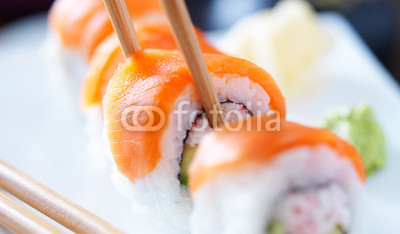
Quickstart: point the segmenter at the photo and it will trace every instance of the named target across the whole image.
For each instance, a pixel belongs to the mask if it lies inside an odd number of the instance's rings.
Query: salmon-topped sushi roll
[[[112,25],[102,0],[56,0],[50,9],[48,19],[49,30],[48,37],[45,43],[45,54],[49,61],[52,65],[50,69],[51,77],[60,77],[64,79],[73,81],[72,86],[79,86],[81,79],[85,73],[87,63],[97,46],[108,36],[113,33]],[[158,0],[126,0],[128,9],[134,22],[151,21],[167,21],[159,4]]]
[[[87,119],[87,124],[86,129],[94,149],[99,149],[103,141],[102,134],[103,130],[102,107],[102,100],[107,88],[108,83],[118,66],[118,64],[122,62],[124,58],[119,41],[115,34],[111,34],[108,38],[103,41],[97,48],[92,58],[89,63],[89,67],[84,80],[81,95],[81,103]],[[175,41],[171,30],[167,22],[144,22],[135,24],[135,28],[138,40],[142,49],[155,49],[178,50],[178,47]],[[203,34],[200,30],[196,29],[197,37],[201,48],[204,53],[221,53],[208,42]]]
[[[77,49],[89,57],[93,52],[98,44],[114,31],[102,0],[57,0],[50,9],[49,18],[49,27],[58,37],[63,47]],[[133,20],[139,22],[143,20],[150,21],[166,21],[158,0],[148,0],[144,1],[138,0],[126,0],[127,6]]]
[[[108,144],[118,171],[113,176],[113,180],[119,190],[131,199],[136,210],[143,208],[162,217],[174,228],[184,230],[189,230],[189,219],[191,208],[191,202],[187,189],[187,167],[202,137],[211,130],[188,70],[182,57],[178,52],[158,50],[144,50],[133,57],[127,58],[118,68],[108,86],[103,102],[105,125]],[[244,119],[254,115],[260,115],[274,112],[274,116],[285,117],[286,112],[284,99],[274,80],[267,72],[248,61],[220,54],[203,54],[223,110],[227,122],[239,119]]]
[[[301,234],[338,233],[357,233],[359,209],[359,202],[365,177],[365,170],[360,156],[354,147],[330,131],[312,128],[284,120],[278,121],[265,117],[254,117],[241,123],[238,131],[227,131],[213,132],[204,138],[189,168],[189,186],[193,201],[193,211],[191,219],[192,233],[251,233],[255,234],[270,233],[297,233]]]

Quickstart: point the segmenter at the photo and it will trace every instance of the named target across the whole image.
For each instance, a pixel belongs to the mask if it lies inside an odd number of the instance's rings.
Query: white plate
[[[60,92],[47,77],[45,61],[42,56],[41,47],[46,35],[46,20],[44,15],[38,15],[14,23],[0,29],[0,158],[20,170],[108,221],[124,231],[157,233],[157,228],[145,217],[130,213],[129,202],[117,193],[110,181],[110,163],[102,157],[88,157],[86,151],[87,138],[84,132],[84,120],[79,111],[79,106],[76,100]],[[313,125],[317,123],[322,112],[331,107],[367,101],[373,108],[387,135],[389,158],[387,167],[367,180],[366,186],[367,199],[365,209],[367,233],[400,233],[400,150],[397,142],[400,137],[400,94],[398,85],[372,54],[349,25],[341,16],[334,14],[327,14],[322,17],[323,25],[334,36],[334,46],[318,68],[317,72],[320,76],[318,87],[308,94],[293,101],[289,99],[287,107],[289,119]]]

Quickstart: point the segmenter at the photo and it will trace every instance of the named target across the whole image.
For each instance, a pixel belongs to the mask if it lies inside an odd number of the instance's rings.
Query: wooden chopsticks
[[[121,45],[121,47],[125,57],[127,57],[136,52],[140,51],[140,47],[135,31],[132,20],[129,13],[125,0],[103,0],[114,29],[117,35]]]
[[[24,207],[18,203],[8,197],[4,194],[0,192],[0,224],[13,232],[20,233],[61,233],[61,231],[53,225],[48,222],[30,210]]]
[[[37,182],[1,161],[0,162],[0,188],[3,189],[50,218],[69,229],[75,232],[96,233],[122,233],[120,231],[105,221],[96,216],[80,206],[72,202],[41,184]],[[13,208],[19,210],[11,203],[7,202],[8,200],[4,198],[4,203],[8,203]],[[22,222],[22,218],[19,216],[14,216],[17,220],[17,222]],[[40,220],[34,218],[32,220],[44,225]],[[28,215],[27,217],[33,217]],[[3,221],[1,218],[0,222]]]

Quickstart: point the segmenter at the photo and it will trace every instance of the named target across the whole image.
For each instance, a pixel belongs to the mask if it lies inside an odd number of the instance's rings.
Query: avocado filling
[[[183,151],[180,166],[181,170],[178,178],[183,186],[188,184],[188,169],[189,165],[193,158],[197,148],[201,140],[207,133],[212,131],[212,129],[209,125],[205,112],[201,111],[196,117],[193,121],[192,127],[187,133],[186,138],[184,141]],[[252,112],[249,110],[243,104],[237,103],[231,101],[227,101],[220,104],[225,115],[230,118],[225,121],[232,122],[236,121],[240,119],[246,119],[252,116]]]
[[[182,156],[181,167],[181,171],[179,175],[178,174],[178,178],[183,185],[188,185],[188,169],[189,165],[193,158],[197,147],[196,146],[192,146],[188,144],[184,144],[184,147]]]
[[[385,136],[370,107],[365,104],[360,104],[353,107],[343,107],[333,111],[327,115],[324,121],[323,126],[333,131],[350,142],[355,146],[362,157],[368,175],[370,175],[384,165],[386,161]]]
[[[271,222],[267,225],[267,233],[272,234],[301,233],[323,233],[332,234],[347,233],[349,228],[350,222],[351,212],[349,199],[342,187],[335,183],[328,183],[315,186],[297,189],[293,189],[287,192],[278,203]]]
[[[283,222],[277,220],[273,220],[270,224],[268,228],[268,234],[286,234],[289,233],[285,231],[285,226],[284,228]],[[340,225],[335,226],[332,230],[327,232],[327,234],[344,234],[348,233],[343,229],[344,228]]]

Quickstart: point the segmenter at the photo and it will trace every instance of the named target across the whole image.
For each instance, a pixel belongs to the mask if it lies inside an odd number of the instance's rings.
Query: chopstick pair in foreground
[[[31,233],[35,232],[40,233],[60,233],[60,230],[53,225],[48,222],[41,217],[20,204],[8,197],[3,193],[0,192],[0,224],[9,230],[13,232],[20,233]]]
[[[30,178],[15,169],[0,161],[0,188],[6,191],[37,210],[72,231],[80,233],[123,233],[105,221],[96,216],[85,209]],[[61,232],[56,227],[28,209],[17,203],[6,196],[0,193],[0,224],[13,231],[17,232],[54,233]]]

